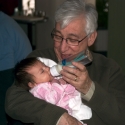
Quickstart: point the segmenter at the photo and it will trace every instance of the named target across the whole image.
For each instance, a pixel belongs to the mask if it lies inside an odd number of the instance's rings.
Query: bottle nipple
[[[50,72],[52,76],[59,76],[60,74],[61,69],[62,71],[62,65],[58,64],[59,65],[55,65],[50,68]]]

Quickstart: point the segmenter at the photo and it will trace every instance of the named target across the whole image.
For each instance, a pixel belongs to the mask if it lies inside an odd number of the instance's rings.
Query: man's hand
[[[72,62],[72,64],[77,68],[72,68],[67,66],[63,66],[63,70],[61,71],[62,77],[62,78],[70,84],[74,86],[78,91],[84,94],[86,94],[89,90],[91,86],[92,82],[92,81],[89,76],[88,72],[86,68],[83,64],[76,62]]]
[[[67,113],[64,113],[59,120],[58,124],[56,125],[82,125],[82,123],[78,121],[78,120],[71,116]]]

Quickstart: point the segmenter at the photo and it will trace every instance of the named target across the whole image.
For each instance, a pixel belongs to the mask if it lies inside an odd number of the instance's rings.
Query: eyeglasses
[[[78,46],[80,42],[81,42],[86,39],[89,34],[85,36],[82,40],[70,39],[72,38],[66,38],[66,39],[62,37],[55,34],[54,33],[54,29],[51,34],[52,39],[56,42],[59,42],[60,43],[64,40],[66,40],[66,43],[69,45],[74,46]]]

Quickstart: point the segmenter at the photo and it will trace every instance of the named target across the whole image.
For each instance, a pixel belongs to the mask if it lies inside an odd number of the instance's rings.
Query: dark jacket
[[[83,100],[83,104],[84,103],[89,106],[92,110],[92,118],[89,120],[83,121],[89,125],[124,125],[125,123],[125,78],[120,67],[113,60],[109,59],[102,55],[98,54],[92,53],[93,57],[93,61],[89,66],[88,64],[87,69],[92,80],[94,81],[95,85],[95,91],[90,101],[86,102],[88,101]],[[56,125],[56,123],[62,114],[67,111],[63,109],[54,105],[48,103],[42,100],[38,99],[34,97],[28,92],[21,88],[17,87],[14,85],[7,90],[6,101],[6,112],[11,116],[16,119],[20,120],[24,122],[32,122],[36,124],[34,125]],[[49,58],[57,62],[57,58],[55,54],[53,49],[49,49],[45,50],[36,50],[29,55],[29,56],[44,57]]]

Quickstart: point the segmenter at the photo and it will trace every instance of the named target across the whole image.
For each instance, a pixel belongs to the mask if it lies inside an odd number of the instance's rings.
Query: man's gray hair
[[[67,0],[62,4],[61,4],[55,13],[55,21],[61,23],[61,27],[63,28],[67,26],[71,21],[77,18],[81,15],[83,15],[84,18],[85,16],[86,23],[85,32],[88,34],[94,32],[97,28],[97,24],[98,14],[94,6],[95,5],[89,4],[91,3],[86,3],[85,0]]]

